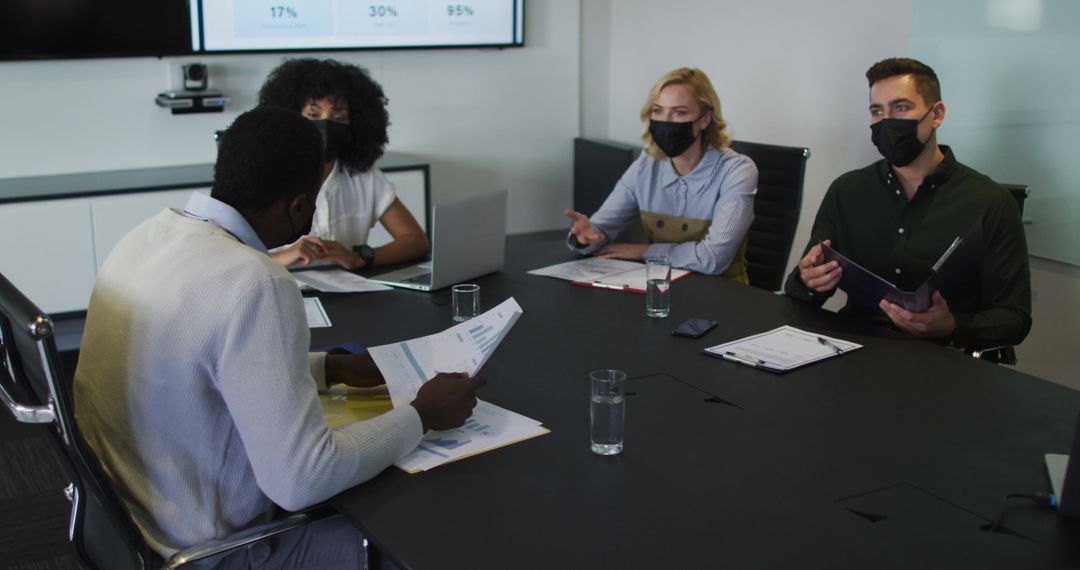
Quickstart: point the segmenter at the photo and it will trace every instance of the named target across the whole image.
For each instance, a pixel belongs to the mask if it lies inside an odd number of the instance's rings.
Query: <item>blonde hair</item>
[[[652,108],[662,89],[673,84],[686,85],[694,97],[701,105],[706,113],[712,111],[712,121],[702,133],[702,139],[711,146],[720,149],[727,147],[732,139],[727,131],[727,124],[722,115],[719,98],[706,74],[698,68],[680,68],[669,72],[660,78],[652,88],[646,101],[641,110],[640,117],[645,127],[642,137],[646,143],[645,152],[657,158],[666,158],[665,154],[656,145],[649,131],[649,125]]]

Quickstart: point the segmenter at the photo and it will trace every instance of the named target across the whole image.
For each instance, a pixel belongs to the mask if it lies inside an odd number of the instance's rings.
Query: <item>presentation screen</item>
[[[350,0],[192,0],[190,4],[192,46],[195,53],[340,49],[365,49],[477,46],[499,47],[523,45],[523,0],[469,0],[462,2],[426,0],[384,0],[377,2]]]
[[[189,29],[189,5],[183,0],[0,0],[0,60],[85,58],[177,55],[190,52]]]

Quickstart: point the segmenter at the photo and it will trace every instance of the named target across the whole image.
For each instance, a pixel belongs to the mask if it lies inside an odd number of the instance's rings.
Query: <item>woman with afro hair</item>
[[[429,240],[411,213],[396,197],[394,187],[374,165],[388,141],[387,130],[389,119],[383,90],[361,67],[328,59],[322,60],[306,58],[286,61],[271,72],[259,93],[259,105],[282,107],[296,111],[313,122],[323,136],[325,169],[323,183],[314,205],[315,212],[310,233],[290,245],[273,252],[273,258],[284,265],[328,261],[350,269],[397,263],[426,256],[430,248]],[[368,233],[379,221],[393,238],[391,242],[374,249],[368,246]]]

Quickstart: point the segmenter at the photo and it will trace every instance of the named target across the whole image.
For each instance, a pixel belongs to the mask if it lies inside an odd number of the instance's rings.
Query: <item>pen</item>
[[[740,356],[735,353],[730,351],[725,351],[722,356],[726,359],[738,362],[755,367],[763,366],[766,364],[763,360]]]
[[[837,356],[843,353],[842,349],[833,343],[823,337],[819,336],[818,335],[817,339],[819,343],[830,348],[834,351]]]
[[[625,290],[630,286],[623,284],[611,284],[598,281],[593,281],[589,283],[594,287],[603,288],[617,290]]]
[[[931,271],[936,273],[957,247],[963,243],[963,239],[957,236],[951,244],[934,265],[932,266]]]

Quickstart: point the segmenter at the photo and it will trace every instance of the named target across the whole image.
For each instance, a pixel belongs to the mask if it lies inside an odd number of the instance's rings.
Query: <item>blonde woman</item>
[[[671,258],[673,266],[706,274],[721,274],[746,285],[745,238],[753,217],[753,203],[757,188],[758,171],[751,159],[729,149],[730,138],[721,112],[720,101],[707,76],[697,68],[682,68],[666,73],[653,87],[641,111],[646,145],[644,151],[625,173],[600,208],[591,218],[570,209],[564,212],[574,223],[567,240],[570,248],[582,254],[631,259],[665,256]],[[643,244],[616,242],[622,232],[638,220],[642,224],[648,243]]]

